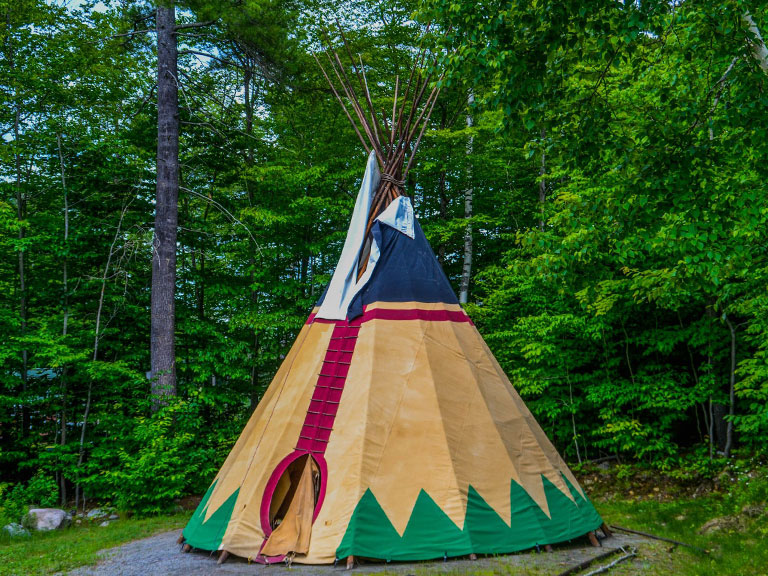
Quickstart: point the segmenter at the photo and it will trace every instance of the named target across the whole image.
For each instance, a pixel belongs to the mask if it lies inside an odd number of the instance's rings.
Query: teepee
[[[412,72],[398,109],[399,80],[396,85],[392,116],[381,123],[373,109],[362,63],[351,67],[364,95],[369,117],[360,104],[336,52],[328,52],[330,65],[360,126],[353,119],[332,81],[325,75],[370,155],[340,259],[331,281],[238,440],[182,534],[187,549],[220,550],[256,561],[273,562],[287,558],[300,563],[330,563],[355,556],[387,560],[415,560],[510,552],[574,539],[601,527],[601,519],[577,481],[521,399],[462,308],[414,216],[403,182],[439,91],[435,88],[424,98],[430,77]]]

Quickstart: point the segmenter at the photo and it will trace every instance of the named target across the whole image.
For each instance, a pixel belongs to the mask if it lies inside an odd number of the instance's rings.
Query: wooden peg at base
[[[177,540],[177,544],[179,545],[183,543],[184,541],[184,537],[183,533],[182,533]]]
[[[346,564],[346,569],[349,570],[355,567],[355,556],[351,555],[347,557]]]
[[[217,563],[219,565],[223,564],[227,559],[229,555],[229,552],[225,550],[222,550],[220,555],[219,556]]]
[[[609,538],[613,536],[613,534],[605,522],[604,521],[600,528],[606,537]]]
[[[471,553],[469,556],[469,559],[473,561],[477,560],[477,555],[475,553]]]
[[[601,545],[599,541],[596,536],[594,531],[589,531],[587,535],[593,547],[601,547]]]
[[[551,545],[547,544],[544,548],[546,553],[552,553],[553,551],[553,549]]]
[[[186,553],[190,552],[192,547],[188,544],[185,544],[183,547],[182,551],[185,553]]]

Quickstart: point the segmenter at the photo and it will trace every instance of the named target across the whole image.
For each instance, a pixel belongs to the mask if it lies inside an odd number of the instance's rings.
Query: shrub
[[[122,509],[130,509],[141,515],[163,512],[169,510],[176,500],[193,491],[205,489],[201,483],[209,482],[216,470],[215,451],[210,445],[200,442],[200,431],[205,429],[200,407],[194,400],[171,399],[169,404],[150,417],[138,418],[130,439],[119,448],[117,466],[110,470],[102,470],[101,474],[105,475],[115,504]]]

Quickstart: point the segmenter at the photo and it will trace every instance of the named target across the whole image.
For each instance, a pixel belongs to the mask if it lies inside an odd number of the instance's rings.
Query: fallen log
[[[614,548],[588,559],[578,564],[573,566],[556,575],[559,576],[569,576],[577,573],[585,569],[594,563],[605,559],[621,551],[621,548]]]
[[[583,576],[594,576],[601,573],[606,572],[615,566],[624,561],[632,558],[637,556],[636,551],[632,551],[627,553],[608,564],[597,568],[591,571]]]
[[[642,536],[652,539],[666,542],[692,549],[705,554],[709,554],[709,551],[703,548],[696,546],[672,539],[644,532],[621,527],[611,524],[610,529]]]

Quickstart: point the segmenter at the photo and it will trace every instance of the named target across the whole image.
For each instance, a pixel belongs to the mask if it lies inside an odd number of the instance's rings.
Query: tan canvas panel
[[[355,507],[366,490],[370,489],[397,532],[403,535],[420,492],[424,490],[460,529],[464,526],[469,485],[510,525],[510,481],[519,482],[546,513],[548,508],[541,477],[546,477],[569,498],[573,499],[560,474],[582,490],[499,366],[474,326],[468,322],[372,319],[362,324],[325,458],[327,469],[324,501],[305,547],[300,528],[275,530],[274,545],[284,549],[286,540],[298,540],[296,562],[332,563]],[[220,548],[243,557],[257,557],[264,538],[259,514],[265,486],[277,464],[295,448],[334,325],[320,322],[305,326],[218,476],[220,483],[212,495],[208,516],[237,489],[241,489]],[[461,310],[458,305],[419,303],[376,303],[367,309],[396,309]]]
[[[262,554],[269,556],[279,556],[293,552],[297,554],[306,554],[309,549],[315,500],[313,476],[317,471],[317,467],[313,458],[307,458],[302,474],[295,492],[282,521],[269,536],[262,550]]]
[[[499,378],[510,392],[519,410],[523,413],[530,424],[530,428],[540,446],[551,464],[552,469],[562,473],[584,498],[586,495],[578,481],[547,436],[537,422],[517,391],[513,386],[480,334],[475,327],[471,326],[469,332],[473,333],[474,339],[484,351],[484,355],[491,363]],[[572,495],[562,481],[559,475],[545,474],[545,476],[567,496],[572,499]],[[458,332],[464,332],[468,329],[454,325]],[[466,340],[473,338],[468,333]]]
[[[468,490],[470,484],[507,524],[511,524],[510,486],[511,480],[521,481],[514,462],[510,458],[484,398],[480,391],[477,372],[465,356],[450,322],[433,322],[428,326],[429,356],[446,436],[446,444],[450,451],[463,504],[460,518],[453,520],[463,529]]]
[[[361,478],[364,487],[369,487],[396,529],[402,536],[418,496],[422,488],[455,521],[463,521],[464,508],[446,438],[427,350],[430,343],[426,333],[431,322],[419,321],[375,320],[374,369],[369,400],[369,414],[381,416],[376,423],[370,422],[366,432],[363,474]],[[416,474],[424,469],[427,461],[429,474]]]
[[[268,416],[274,409],[275,403],[286,382],[286,377],[298,356],[309,358],[311,353],[309,349],[312,346],[304,347],[307,337],[311,329],[311,325],[305,325],[301,330],[297,338],[279,369],[256,408],[216,477],[218,483],[211,497],[205,517],[206,521],[220,506],[240,485],[245,476],[250,457],[263,434],[269,420]]]
[[[369,413],[370,384],[373,371],[375,337],[375,325],[369,321],[361,326],[338,412],[334,422],[334,428],[325,455],[328,471],[324,503],[314,524],[309,552],[302,562],[313,563],[331,563],[335,558],[335,553],[344,535],[350,518],[364,490],[360,480],[366,427],[370,420],[379,420],[376,416]]]
[[[238,473],[234,488],[240,487],[240,492],[220,548],[244,557],[256,557],[264,537],[260,519],[260,508],[265,486],[272,473],[281,460],[293,452],[308,406],[333,327],[331,324],[315,323],[310,326],[301,348],[288,365],[286,371],[281,370],[282,380],[275,379],[269,388],[276,387],[275,399],[261,417],[264,421],[260,434],[249,437],[232,470]],[[226,495],[231,495],[234,490],[230,490]]]

